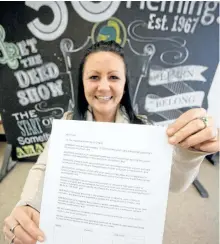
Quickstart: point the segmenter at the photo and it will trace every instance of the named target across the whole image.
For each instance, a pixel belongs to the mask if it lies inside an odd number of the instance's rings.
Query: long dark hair
[[[123,48],[117,43],[114,41],[101,41],[94,44],[86,50],[84,56],[81,61],[79,69],[78,80],[78,86],[77,103],[77,107],[78,111],[77,112],[81,119],[83,119],[88,108],[88,103],[85,97],[84,91],[83,80],[83,71],[84,65],[88,56],[93,53],[98,52],[104,51],[107,52],[112,52],[120,56],[123,60],[125,65],[126,75],[126,80],[124,89],[124,93],[120,103],[120,105],[124,107],[131,123],[139,124],[143,124],[142,120],[139,119],[135,114],[132,108],[130,95],[129,90],[129,80],[127,66],[125,61],[124,52]]]

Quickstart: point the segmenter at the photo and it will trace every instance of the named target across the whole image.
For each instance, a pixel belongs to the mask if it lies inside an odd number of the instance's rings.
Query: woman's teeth
[[[111,96],[96,96],[97,99],[104,100],[109,100],[113,97]]]

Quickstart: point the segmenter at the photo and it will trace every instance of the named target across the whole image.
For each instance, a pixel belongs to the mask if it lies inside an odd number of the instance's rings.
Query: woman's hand
[[[34,244],[38,241],[42,242],[44,239],[44,235],[42,231],[38,228],[40,215],[38,211],[29,206],[19,206],[21,207],[17,207],[12,211],[11,215],[6,218],[4,222],[3,232],[4,232],[6,240],[10,243],[19,244]]]
[[[181,115],[173,124],[169,125],[167,130],[167,134],[169,138],[169,143],[173,145],[177,145],[178,144],[182,147],[187,149],[190,148],[194,148],[194,149],[210,153],[214,153],[220,151],[219,129],[217,129],[212,117],[207,116],[206,110],[202,108],[197,108],[195,109],[191,109]]]

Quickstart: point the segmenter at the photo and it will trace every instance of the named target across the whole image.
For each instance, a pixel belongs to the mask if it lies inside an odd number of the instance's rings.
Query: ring
[[[14,240],[16,236],[14,235],[11,240],[10,243],[11,244],[15,243],[14,242]]]
[[[10,231],[14,234],[14,231],[17,226],[21,224],[18,223],[16,224],[11,228],[10,227]]]
[[[200,117],[199,119],[203,122],[205,126],[204,129],[208,126],[208,117]]]

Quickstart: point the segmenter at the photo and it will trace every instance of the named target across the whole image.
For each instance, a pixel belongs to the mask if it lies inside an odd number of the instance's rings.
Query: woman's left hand
[[[169,138],[169,143],[173,145],[177,145],[177,144],[186,149],[191,148],[202,151],[210,153],[214,153],[220,151],[219,128],[218,130],[216,126],[212,117],[207,116],[206,110],[202,108],[198,108],[194,109],[191,109],[184,113],[173,123],[168,126],[167,130],[167,134]]]

